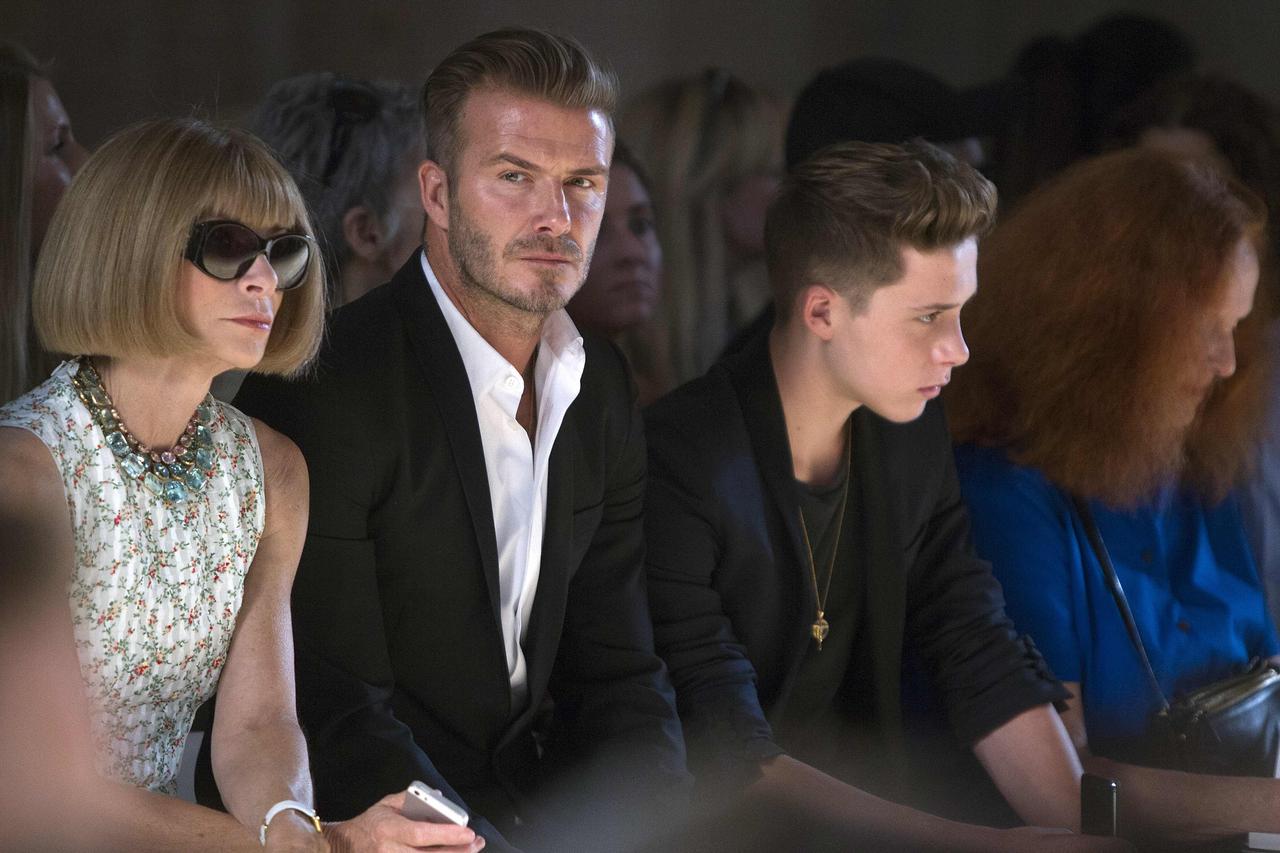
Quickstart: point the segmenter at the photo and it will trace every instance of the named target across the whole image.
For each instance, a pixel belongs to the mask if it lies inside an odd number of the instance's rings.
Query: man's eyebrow
[[[495,163],[504,162],[509,163],[523,169],[531,171],[539,171],[540,167],[531,162],[506,152],[501,152],[490,159],[490,163]]]
[[[934,303],[932,304],[912,307],[910,310],[918,312],[938,312],[950,310],[959,307],[964,303]]]
[[[501,152],[493,157],[489,162],[494,163],[504,162],[531,172],[541,171],[541,167],[532,162],[506,152]],[[609,171],[608,167],[603,165],[586,167],[571,170],[570,174],[576,176],[600,176],[607,175]]]

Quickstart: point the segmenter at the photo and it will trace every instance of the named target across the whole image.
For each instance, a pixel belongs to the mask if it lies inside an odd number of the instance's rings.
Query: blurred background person
[[[323,72],[295,76],[276,83],[248,119],[248,127],[275,151],[300,188],[315,222],[330,288],[330,307],[339,307],[388,280],[421,244],[424,215],[419,195],[417,168],[425,156],[415,92],[409,87],[396,82],[360,80]]]
[[[1023,196],[1073,162],[1103,150],[1107,130],[1116,112],[1168,77],[1192,71],[1198,56],[1189,36],[1171,23],[1139,14],[1115,14],[1104,17],[1071,39],[1053,35],[1032,39],[1019,52],[1005,78],[965,94],[971,110],[993,141],[988,172],[1000,190],[1003,210],[1008,211]]]
[[[1267,593],[1273,621],[1280,627],[1280,369],[1280,324],[1275,317],[1280,304],[1280,279],[1275,262],[1280,258],[1280,112],[1262,96],[1231,80],[1217,75],[1187,75],[1166,80],[1118,113],[1112,126],[1112,145],[1139,144],[1207,158],[1246,185],[1264,201],[1268,209],[1268,223],[1261,258],[1260,299],[1258,308],[1271,316],[1268,344],[1271,373],[1266,426],[1259,445],[1256,467],[1238,492],[1245,525]]]
[[[424,215],[418,189],[417,167],[425,155],[416,96],[411,88],[395,82],[374,82],[317,71],[277,81],[247,119],[247,126],[275,152],[302,192],[315,226],[326,275],[328,305],[334,309],[387,282],[421,244]],[[244,371],[231,371],[214,379],[213,392],[218,399],[232,400],[244,379]],[[206,728],[210,711],[203,710],[197,719],[197,728]]]
[[[0,40],[0,239],[0,405],[13,399],[47,376],[54,363],[38,346],[30,322],[30,300],[32,269],[54,209],[88,153],[75,141],[68,116],[47,72],[21,45]]]
[[[1280,245],[1280,224],[1271,213],[1280,212],[1280,112],[1265,98],[1233,80],[1215,74],[1192,74],[1168,78],[1113,115],[1106,145],[1110,149],[1138,144],[1193,156],[1207,157],[1261,197],[1268,210],[1266,254],[1274,258]],[[1280,304],[1273,296],[1269,301],[1272,307]]]
[[[1265,212],[1257,196],[1205,162],[1137,147],[1079,163],[1031,195],[983,244],[978,264],[980,289],[965,315],[972,358],[945,392],[960,478],[978,552],[991,561],[1015,623],[1035,639],[1052,669],[1074,695],[1062,715],[1085,769],[1119,781],[1121,814],[1134,834],[1183,838],[1280,829],[1280,780],[1199,775],[1138,766],[1158,761],[1145,737],[1160,702],[1125,628],[1073,497],[1083,499],[1111,556],[1164,695],[1170,697],[1225,677],[1252,659],[1280,652],[1232,490],[1245,470],[1260,424],[1266,386],[1261,333],[1267,318],[1253,309]]]
[[[638,388],[640,405],[645,405],[671,385],[668,337],[653,320],[662,295],[662,253],[648,177],[630,149],[620,140],[613,152],[605,210],[587,278],[566,307],[577,326],[615,340],[627,356]]]
[[[763,260],[764,215],[781,175],[784,108],[779,100],[746,84],[724,69],[715,68],[693,76],[665,81],[641,94],[621,113],[619,131],[651,171],[653,200],[661,215],[657,226],[664,255],[664,294],[659,310],[660,321],[670,335],[671,373],[676,384],[701,374],[717,358],[734,334],[754,319],[770,298]]]
[[[819,72],[797,96],[786,129],[786,165],[791,168],[825,146],[840,142],[855,141],[898,144],[917,138],[928,141],[974,167],[981,167],[985,157],[976,127],[966,111],[966,102],[955,88],[923,69],[893,59],[859,58]]]

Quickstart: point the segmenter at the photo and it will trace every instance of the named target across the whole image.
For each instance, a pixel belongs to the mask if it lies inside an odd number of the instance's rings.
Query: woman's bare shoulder
[[[267,497],[267,524],[269,529],[283,522],[282,516],[292,516],[300,512],[304,520],[309,496],[309,485],[306,462],[299,448],[291,439],[254,417],[253,423],[262,457],[264,478]]]

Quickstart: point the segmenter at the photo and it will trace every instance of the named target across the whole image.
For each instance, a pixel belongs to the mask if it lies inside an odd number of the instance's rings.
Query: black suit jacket
[[[585,758],[614,775],[601,796],[616,791],[621,778],[652,788],[671,788],[684,778],[683,744],[665,667],[654,652],[644,586],[641,511],[645,478],[643,430],[621,354],[608,343],[588,339],[580,394],[570,407],[550,455],[544,544],[538,586],[526,638],[529,705],[513,710],[499,618],[498,560],[489,490],[475,406],[461,356],[415,255],[388,284],[336,312],[314,378],[293,382],[250,376],[235,403],[295,440],[308,462],[311,487],[310,523],[292,595],[300,717],[308,736],[319,809],[326,817],[346,818],[418,778],[453,792],[507,831],[516,816],[536,824],[539,805],[530,792],[549,784],[542,774],[552,758],[568,763]],[[554,702],[554,723],[543,761],[533,737],[535,721],[549,696]]]
[[[678,389],[646,410],[651,482],[645,509],[650,602],[658,649],[669,664],[694,771],[734,773],[746,779],[761,759],[783,751],[774,741],[770,722],[783,713],[809,642],[816,604],[800,529],[799,502],[782,408],[765,333],[697,379]],[[852,489],[858,490],[844,523],[860,527],[860,565],[836,569],[866,571],[865,637],[872,646],[862,658],[873,662],[873,715],[884,738],[898,736],[901,719],[901,677],[904,643],[910,642],[928,667],[959,739],[971,744],[1023,710],[1067,696],[1028,640],[1018,637],[1003,610],[1003,598],[987,564],[974,556],[943,412],[935,401],[916,422],[895,425],[862,407],[853,414]]]

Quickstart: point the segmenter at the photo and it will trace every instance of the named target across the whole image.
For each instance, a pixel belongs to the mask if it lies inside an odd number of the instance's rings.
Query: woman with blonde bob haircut
[[[52,221],[37,269],[33,307],[35,324],[45,349],[76,354],[36,388],[0,409],[0,529],[5,530],[5,570],[44,581],[36,587],[61,590],[63,605],[48,626],[77,657],[88,705],[95,769],[106,781],[90,787],[89,801],[102,807],[100,849],[248,849],[264,843],[269,850],[326,850],[328,845],[309,807],[311,788],[305,745],[295,714],[288,598],[306,527],[308,488],[305,462],[291,441],[208,395],[215,374],[236,367],[291,375],[303,369],[318,349],[324,313],[324,286],[304,203],[286,172],[256,138],[194,120],[157,120],[127,128],[103,145],[73,182]],[[171,794],[193,713],[217,689],[220,704],[212,733],[214,771],[230,816],[158,794]]]
[[[56,215],[37,269],[33,307],[37,331],[45,347],[53,352],[158,357],[196,353],[204,343],[180,313],[180,289],[174,284],[191,265],[184,257],[193,221],[238,220],[257,230],[272,228],[311,235],[305,205],[292,180],[257,139],[243,132],[218,129],[194,120],[162,120],[139,125],[117,134],[87,166],[74,185],[75,202]],[[319,349],[325,304],[321,266],[308,258],[301,277],[292,287],[273,320],[262,357],[251,368],[256,372],[288,375],[300,372]]]
[[[1015,624],[1033,637],[1053,670],[1074,695],[1061,715],[1087,770],[1118,780],[1124,821],[1135,835],[1184,838],[1280,829],[1280,779],[1190,774],[1160,768],[1170,757],[1153,749],[1148,727],[1162,702],[1125,627],[1089,530],[1094,524],[1125,593],[1161,692],[1169,698],[1228,676],[1255,657],[1274,657],[1280,650],[1232,490],[1247,467],[1260,423],[1266,373],[1260,332],[1268,313],[1255,307],[1265,208],[1253,194],[1205,162],[1134,148],[1079,163],[1033,194],[982,245],[978,265],[980,289],[965,316],[972,357],[946,393],[958,470],[978,552],[991,561]]]

